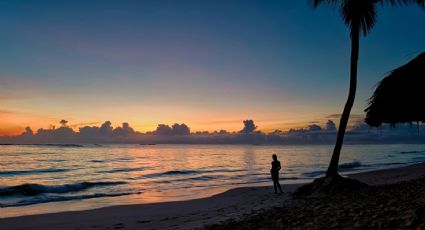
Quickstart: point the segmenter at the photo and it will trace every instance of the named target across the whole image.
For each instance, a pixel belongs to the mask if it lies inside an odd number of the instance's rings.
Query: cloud
[[[336,119],[340,119],[342,114],[330,114],[326,116],[326,119],[332,119],[332,120]],[[365,115],[363,114],[350,114],[350,120],[351,118],[356,119],[364,119],[365,117]]]
[[[380,129],[372,128],[365,123],[359,123],[346,131],[344,143],[349,144],[377,144],[400,143],[425,143],[425,125],[407,124],[399,124],[396,128],[391,128],[389,125],[381,127]],[[316,124],[308,126],[309,127],[298,129],[290,129],[284,136],[284,142],[287,144],[334,144],[337,136],[337,130],[335,124],[332,120],[329,120],[324,128]]]
[[[189,127],[185,124],[179,124],[175,123],[172,127],[173,133],[175,135],[189,135],[190,133],[190,131]]]
[[[96,121],[98,122],[88,122],[80,123],[69,125],[70,127],[74,128],[85,127],[83,126],[97,125],[101,123],[102,122]]]
[[[267,135],[259,131],[255,131],[257,127],[252,120],[248,120],[244,121],[243,133],[230,133],[224,130],[217,131],[212,133],[206,132],[190,133],[190,127],[183,123],[181,124],[176,123],[171,126],[164,124],[160,124],[155,131],[144,133],[137,132],[131,127],[129,123],[124,122],[121,126],[116,127],[112,127],[111,122],[107,121],[99,126],[91,126],[87,125],[79,128],[77,132],[73,130],[66,120],[61,120],[59,123],[59,128],[51,127],[47,129],[40,128],[35,132],[28,126],[22,134],[12,137],[0,137],[0,143],[24,143],[28,144],[35,143],[39,144],[56,143],[149,143],[187,143],[198,144],[202,143],[209,144],[246,144],[269,143],[281,143],[281,137],[276,133]],[[24,128],[20,127],[22,131]]]
[[[310,124],[316,124],[322,122],[319,120],[313,120],[308,122]]]
[[[317,131],[321,131],[322,129],[319,125],[315,124],[311,125],[308,126],[308,131],[314,131],[312,132]]]
[[[365,116],[364,114],[350,114],[349,125],[350,126],[354,126],[358,124],[360,124],[364,122]],[[327,116],[326,115],[326,119],[332,120],[336,120],[339,121],[341,117],[341,114],[331,114]]]
[[[175,123],[171,128],[170,126],[163,124],[159,124],[157,128],[152,134],[164,136],[171,135],[189,135],[190,133],[190,128],[185,124],[179,124]]]
[[[112,134],[117,137],[130,137],[135,135],[136,133],[133,128],[130,127],[129,123],[125,122],[123,124],[122,122],[122,127],[115,127],[117,128],[113,129]]]
[[[79,136],[81,141],[86,142],[86,141],[93,142],[99,142],[103,143],[112,141],[114,137],[113,135],[114,129],[112,126],[110,121],[105,121],[100,127],[94,126],[89,126],[87,125],[79,128]]]
[[[172,134],[172,130],[170,126],[163,124],[159,124],[156,130],[155,132],[154,130],[154,134],[159,135],[170,135]]]
[[[19,129],[22,134],[11,137],[0,137],[0,143],[13,143],[28,144],[35,143],[39,144],[48,143],[90,143],[94,144],[105,143],[140,143],[199,144],[315,144],[334,144],[336,139],[337,131],[336,125],[332,120],[328,120],[326,124],[322,126],[318,124],[312,124],[299,129],[292,129],[286,132],[277,130],[267,134],[257,130],[257,127],[253,120],[244,120],[241,131],[231,133],[224,130],[216,131],[211,133],[206,131],[202,132],[190,133],[190,128],[185,124],[175,123],[171,126],[164,124],[159,124],[155,131],[144,133],[136,132],[129,123],[125,122],[120,126],[112,127],[111,121],[106,121],[98,126],[92,125],[79,126],[78,132],[70,128],[76,125],[68,125],[67,120],[62,120],[58,129],[53,126],[47,129],[38,129],[35,133],[30,127],[26,127],[23,133],[24,127],[18,126],[2,126],[0,131],[10,132]],[[394,143],[425,143],[425,125],[407,124],[399,124],[395,129],[388,126],[384,126],[379,129],[371,128],[364,123],[360,123],[347,130],[345,137],[344,143],[349,144]]]
[[[255,125],[253,120],[244,120],[243,122],[244,126],[242,130],[238,132],[240,133],[244,133],[246,134],[254,132],[257,128],[257,126]]]
[[[335,124],[332,120],[328,120],[326,124],[326,128],[324,128],[328,131],[336,131],[337,129]]]

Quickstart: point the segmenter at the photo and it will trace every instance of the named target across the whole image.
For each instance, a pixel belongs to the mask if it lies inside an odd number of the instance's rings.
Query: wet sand
[[[209,197],[195,200],[149,204],[115,206],[90,210],[34,215],[0,219],[1,230],[16,229],[52,230],[63,229],[139,229],[202,229],[208,226],[222,226],[218,229],[231,229],[238,225],[238,221],[257,217],[283,207],[290,207],[296,203],[300,204],[300,200],[294,201],[289,194],[301,185],[297,184],[284,185],[284,194],[274,194],[272,187],[250,187],[233,189],[223,193]],[[354,174],[348,176],[354,178],[371,185],[393,184],[418,178],[425,174],[425,163],[405,167]],[[315,200],[317,207],[321,207],[322,201]],[[402,185],[396,184],[391,187],[396,190]],[[307,207],[315,202],[310,202],[303,205]],[[233,225],[227,225],[227,223],[233,223]],[[244,222],[240,224],[248,224]],[[228,228],[226,226],[233,226]]]

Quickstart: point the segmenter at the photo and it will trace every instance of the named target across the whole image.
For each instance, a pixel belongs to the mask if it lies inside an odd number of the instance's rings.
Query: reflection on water
[[[27,146],[0,146],[0,217],[43,212],[84,209],[118,204],[145,203],[198,198],[215,194],[234,187],[259,185],[271,185],[269,173],[272,154],[276,154],[283,165],[282,184],[303,182],[322,175],[326,169],[332,150],[332,146],[260,146],[238,145],[113,145],[97,146],[93,145],[79,146]],[[425,145],[353,145],[344,147],[342,154],[340,171],[344,172],[382,168],[423,161],[425,160]]]

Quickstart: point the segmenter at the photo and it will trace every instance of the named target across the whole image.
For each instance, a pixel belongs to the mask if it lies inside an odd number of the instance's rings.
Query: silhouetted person
[[[272,164],[272,167],[270,171],[272,177],[275,193],[277,193],[277,189],[278,187],[280,191],[282,194],[282,189],[280,184],[279,181],[279,171],[281,168],[280,160],[279,162],[277,159],[276,153],[272,155],[273,160],[271,164]]]

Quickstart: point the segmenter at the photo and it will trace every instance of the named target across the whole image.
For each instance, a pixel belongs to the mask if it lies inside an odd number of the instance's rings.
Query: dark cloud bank
[[[269,133],[260,132],[252,119],[243,121],[243,126],[239,132],[228,132],[224,130],[209,132],[190,132],[190,128],[184,124],[175,124],[171,126],[163,124],[158,125],[157,129],[151,132],[141,133],[134,130],[128,123],[124,123],[120,126],[114,128],[108,120],[99,126],[84,126],[75,131],[69,126],[67,120],[61,120],[59,128],[40,129],[35,132],[28,126],[21,135],[10,137],[0,136],[0,144],[83,144],[87,143],[94,144],[120,143],[155,144],[265,144],[334,144],[337,129],[333,121],[330,119],[324,127],[314,124],[302,129],[293,129],[284,132],[279,130]],[[373,144],[396,143],[425,143],[425,125],[409,124],[401,124],[394,128],[385,126],[378,129],[372,128],[363,123],[355,126],[347,132],[345,142],[347,144]]]

